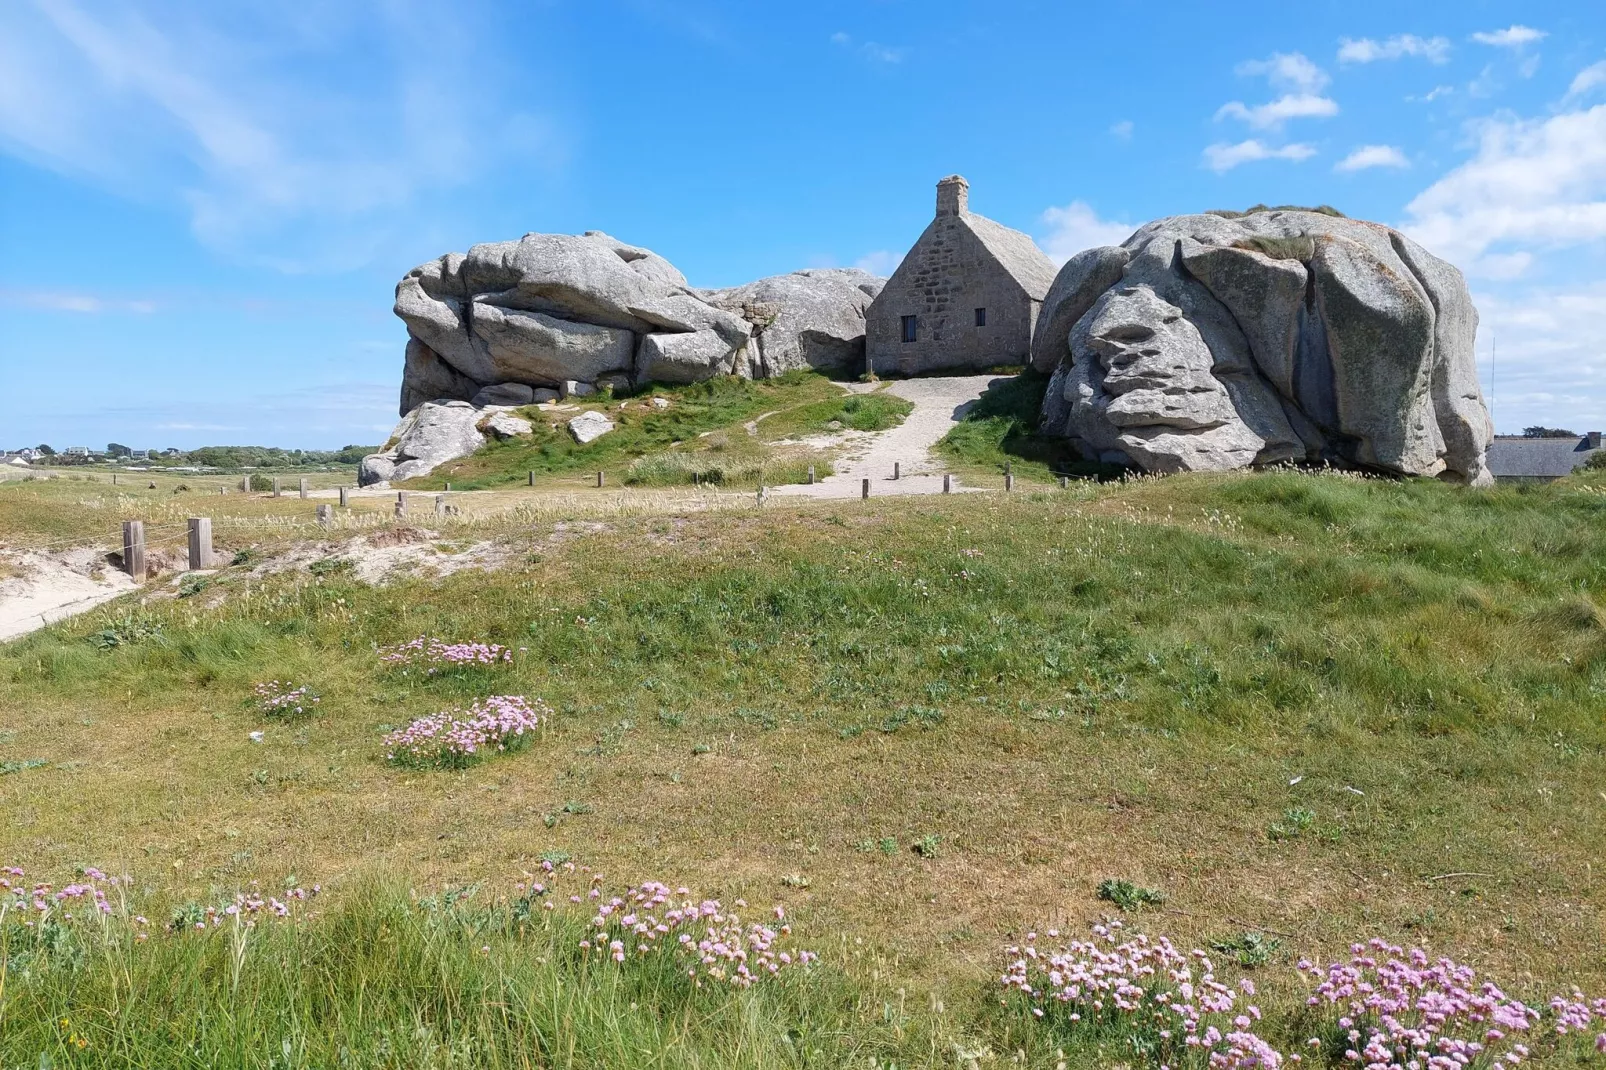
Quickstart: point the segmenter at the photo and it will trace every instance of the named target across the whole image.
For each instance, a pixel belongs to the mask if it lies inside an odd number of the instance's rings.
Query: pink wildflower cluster
[[[1514,1067],[1527,1057],[1530,1049],[1514,1037],[1527,1034],[1545,1019],[1545,1012],[1509,998],[1491,982],[1478,983],[1473,969],[1444,957],[1432,962],[1421,948],[1404,949],[1376,939],[1366,945],[1354,944],[1350,961],[1319,967],[1303,960],[1299,967],[1317,983],[1307,1002],[1312,1007],[1334,1007],[1342,1012],[1336,1023],[1349,1044],[1343,1057],[1370,1070],[1453,1070],[1486,1060],[1492,1068]],[[1589,1031],[1594,1020],[1606,1025],[1606,1000],[1590,1001],[1575,988],[1568,997],[1557,996],[1548,1001],[1553,1031],[1558,1036]],[[1606,1051],[1605,1034],[1595,1042],[1598,1050]]]
[[[1165,1060],[1184,1057],[1190,1051],[1205,1055],[1210,1067],[1225,1070],[1254,1067],[1277,1070],[1286,1058],[1254,1031],[1262,1016],[1259,1008],[1239,998],[1254,996],[1254,984],[1245,978],[1236,989],[1217,981],[1209,955],[1197,949],[1185,954],[1164,938],[1153,941],[1141,935],[1120,943],[1120,922],[1094,926],[1092,940],[1072,941],[1050,950],[1038,946],[1036,933],[1029,933],[1023,945],[1006,949],[1011,960],[1000,984],[1024,997],[1034,1018],[1052,1017],[1071,1025],[1120,1025],[1147,1034]],[[1051,929],[1045,935],[1058,941],[1061,933]]]
[[[646,881],[620,895],[605,895],[602,876],[572,862],[542,862],[542,872],[517,886],[526,905],[540,898],[543,912],[556,910],[559,884],[565,875],[590,874],[586,893],[567,896],[570,907],[586,906],[594,912],[588,924],[594,932],[579,942],[580,950],[620,965],[658,955],[676,956],[691,979],[700,987],[704,980],[746,989],[763,978],[779,976],[807,966],[819,957],[812,952],[786,946],[793,933],[782,906],[772,907],[772,917],[763,922],[743,922],[738,913],[725,909],[717,899],[694,899],[688,887],[673,888],[660,881]],[[748,903],[738,898],[734,906],[745,911]]]
[[[523,696],[492,696],[475,702],[466,710],[454,709],[418,718],[406,727],[388,734],[383,739],[389,760],[407,766],[460,768],[488,754],[512,750],[527,743],[540,724],[553,716],[551,709],[540,699],[530,700]]]
[[[270,717],[297,717],[306,713],[321,700],[305,683],[292,687],[290,683],[274,680],[254,686],[260,711]]]
[[[262,894],[257,883],[253,881],[247,890],[235,894],[232,900],[220,906],[209,906],[176,914],[170,929],[176,932],[188,929],[202,931],[231,923],[253,928],[259,920],[287,919],[291,916],[294,905],[319,894],[321,886],[315,885],[310,889],[294,886],[284,891],[282,900],[276,896]]]
[[[425,665],[427,674],[434,674],[445,668],[462,667],[492,666],[513,661],[513,650],[495,643],[451,643],[421,635],[415,639],[380,650],[380,663],[390,666]]]
[[[750,987],[759,977],[779,975],[785,969],[805,966],[817,957],[810,951],[784,949],[779,943],[792,935],[782,907],[773,908],[773,925],[766,922],[743,922],[737,912],[726,910],[717,899],[693,900],[687,887],[672,888],[658,881],[647,881],[603,902],[599,875],[594,878],[590,896],[596,903],[596,914],[591,920],[597,936],[581,942],[581,947],[619,963],[663,951],[681,956],[690,978],[705,977],[740,988]],[[748,905],[741,899],[734,904],[743,910]]]
[[[71,920],[75,908],[86,911],[91,915],[111,915],[114,909],[107,898],[106,889],[117,889],[131,883],[131,877],[108,876],[92,866],[82,870],[82,879],[68,884],[58,890],[48,883],[27,884],[22,879],[25,875],[24,870],[17,867],[0,867],[0,904],[7,912],[16,911],[40,916],[58,913],[66,920]]]

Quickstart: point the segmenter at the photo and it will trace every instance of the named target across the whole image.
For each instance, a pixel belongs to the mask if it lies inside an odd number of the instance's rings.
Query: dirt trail
[[[914,403],[914,409],[900,426],[852,442],[835,463],[835,472],[814,485],[790,485],[770,488],[773,495],[824,498],[857,498],[862,492],[862,479],[870,478],[872,495],[941,493],[944,467],[929,451],[964,415],[987,388],[1001,378],[995,374],[901,380],[889,384],[886,391]],[[955,491],[978,488],[963,488],[957,475],[952,480]],[[862,393],[872,388],[855,384],[851,389]],[[901,467],[900,478],[892,479],[895,464]]]

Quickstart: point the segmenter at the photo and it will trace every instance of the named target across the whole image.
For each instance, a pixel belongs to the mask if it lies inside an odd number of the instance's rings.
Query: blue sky
[[[807,266],[859,264],[886,273],[928,220],[938,177],[966,174],[974,210],[1032,234],[1053,256],[1112,242],[1154,216],[1259,203],[1330,203],[1349,214],[1401,226],[1466,271],[1484,320],[1478,347],[1487,389],[1491,343],[1496,344],[1496,422],[1503,433],[1536,422],[1594,430],[1606,424],[1606,5],[1594,1],[1240,4],[872,0],[791,4],[655,0],[195,3],[0,0],[0,445],[265,443],[310,448],[382,441],[393,422],[405,331],[390,312],[394,282],[412,266],[446,251],[535,231],[604,230],[669,257],[699,286],[730,285]]]

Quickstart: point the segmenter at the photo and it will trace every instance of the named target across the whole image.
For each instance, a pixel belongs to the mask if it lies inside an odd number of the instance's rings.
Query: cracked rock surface
[[[1474,353],[1477,314],[1461,273],[1389,227],[1315,212],[1273,210],[1233,217],[1211,214],[1172,217],[1149,223],[1121,246],[1089,250],[1068,261],[1044,301],[1033,346],[1033,366],[1053,373],[1042,413],[1042,432],[1070,437],[1090,457],[1159,472],[1232,469],[1283,462],[1318,462],[1484,485],[1492,480],[1484,457],[1493,431],[1479,388]]]

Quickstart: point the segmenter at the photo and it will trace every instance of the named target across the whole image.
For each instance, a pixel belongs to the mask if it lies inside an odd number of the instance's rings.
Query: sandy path
[[[891,383],[887,391],[914,403],[914,409],[900,426],[851,443],[835,462],[835,473],[813,485],[790,485],[770,488],[773,495],[825,498],[856,498],[861,495],[863,478],[871,479],[871,495],[941,493],[944,467],[929,451],[963,416],[986,389],[1002,377],[992,375],[908,379]],[[894,464],[901,466],[901,478],[893,480]],[[957,476],[952,480],[955,492],[963,489]],[[862,391],[870,388],[856,384],[851,389]]]
[[[19,637],[47,625],[83,612],[135,588],[132,579],[124,573],[104,566],[99,560],[100,551],[82,550],[59,555],[24,553],[9,557],[7,562],[21,574],[0,582],[0,642]]]

